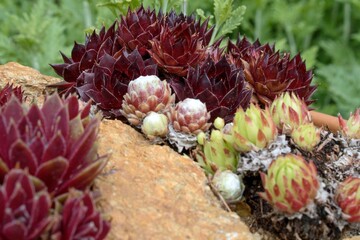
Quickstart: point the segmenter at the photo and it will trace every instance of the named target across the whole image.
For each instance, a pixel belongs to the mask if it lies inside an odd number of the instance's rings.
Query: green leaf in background
[[[240,25],[246,10],[246,6],[240,6],[233,11],[233,0],[214,0],[214,8],[215,26],[210,43],[211,44],[220,38],[230,33],[234,30]]]
[[[219,36],[223,36],[227,34],[231,33],[240,25],[242,20],[243,20],[243,15],[244,15],[246,11],[246,7],[244,6],[239,6],[238,8],[233,11],[231,15],[226,21],[222,27],[220,33],[219,31]]]
[[[140,6],[141,2],[140,0],[109,0],[97,4],[96,6],[99,7],[105,7],[109,9],[112,13],[115,19],[121,15],[126,15],[127,12],[129,7],[132,9],[134,9]]]
[[[353,112],[355,108],[360,108],[360,83],[359,85],[360,77],[360,64],[355,62],[349,65],[338,65],[332,64],[319,68],[317,72],[319,76],[325,78],[328,83],[328,94],[336,104],[338,112],[347,117],[349,112]]]

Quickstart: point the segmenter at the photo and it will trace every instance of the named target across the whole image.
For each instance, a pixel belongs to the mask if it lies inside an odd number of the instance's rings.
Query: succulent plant
[[[231,62],[244,69],[245,78],[253,90],[257,101],[261,102],[263,104],[268,105],[280,94],[287,91],[294,92],[309,105],[313,102],[310,98],[316,89],[316,87],[310,85],[312,80],[313,75],[311,70],[307,71],[306,68],[305,63],[299,54],[290,59],[290,55],[287,53],[281,56],[279,52],[275,52],[274,46],[267,45],[261,45],[259,41],[255,41],[252,45],[245,37],[242,40],[238,39],[236,44],[234,44],[230,41],[228,45],[228,56]]]
[[[137,49],[142,56],[148,55],[147,50],[151,49],[151,45],[150,41],[158,38],[161,30],[163,16],[161,12],[157,15],[154,10],[150,12],[150,9],[145,10],[143,6],[142,6],[134,12],[129,9],[127,15],[121,17],[121,21],[117,31],[118,35],[117,39],[121,46],[125,47],[131,51]]]
[[[99,120],[95,118],[91,119],[88,117],[90,109],[90,105],[86,105],[83,109],[79,109],[79,104],[76,96],[71,96],[66,99],[60,99],[57,93],[47,97],[41,109],[37,105],[33,105],[28,109],[26,105],[22,105],[16,97],[12,97],[9,102],[0,108],[0,152],[0,182],[4,181],[4,177],[9,170],[15,168],[28,169],[29,173],[35,176],[44,182],[49,192],[54,196],[65,193],[71,188],[84,189],[91,184],[94,179],[100,172],[103,168],[106,162],[105,158],[97,156],[97,146],[96,142],[98,130]]]
[[[211,116],[210,121],[214,121],[216,117],[221,117],[227,122],[231,122],[237,109],[241,107],[245,109],[248,107],[252,94],[251,90],[245,88],[246,87],[242,70],[229,64],[225,57],[216,62],[209,56],[202,64],[194,68],[190,68],[186,79],[182,80],[177,80],[173,78],[170,83],[179,100],[183,100],[187,98],[195,98],[200,100],[205,103]]]
[[[358,109],[356,109],[355,113],[351,113],[349,118],[346,122],[339,113],[338,117],[339,123],[341,131],[341,133],[345,136],[349,138],[356,139],[360,139],[360,108]]]
[[[52,67],[59,76],[63,77],[64,81],[55,84],[49,85],[57,88],[61,94],[68,94],[76,92],[76,88],[82,86],[83,82],[78,80],[78,78],[83,71],[90,70],[94,67],[105,54],[112,56],[120,50],[121,46],[117,43],[116,38],[117,37],[115,29],[116,22],[114,22],[111,27],[107,31],[103,26],[98,35],[95,31],[90,35],[86,35],[85,44],[79,44],[75,42],[71,54],[71,58],[67,57],[65,54],[61,53],[64,63],[60,64],[51,64]]]
[[[213,129],[210,135],[210,139],[206,139],[206,136],[204,132],[199,133],[197,137],[198,143],[202,146],[201,150],[195,151],[195,155],[196,159],[201,167],[204,168],[207,173],[214,174],[217,170],[221,171],[228,170],[235,171],[237,167],[238,161],[238,155],[234,148],[223,139],[223,134],[221,131],[224,126],[221,124],[217,124],[223,119],[217,118],[215,122],[219,130]]]
[[[313,201],[317,194],[319,183],[317,177],[317,171],[315,165],[311,162],[308,163],[303,157],[292,154],[288,154],[284,156],[280,156],[270,164],[267,174],[261,172],[260,174],[265,192],[259,193],[260,196],[271,204],[278,211],[288,214],[293,214],[301,211],[309,204]]]
[[[210,42],[212,35],[214,27],[214,26],[208,27],[209,19],[206,19],[202,24],[200,20],[196,21],[196,14],[186,15],[182,13],[178,14],[173,10],[171,10],[163,19],[163,26],[170,26],[168,27],[173,28],[178,25],[186,23],[192,35],[198,35],[204,46],[208,46]]]
[[[208,113],[206,105],[197,99],[188,98],[184,100],[177,103],[176,106],[171,108],[168,115],[170,122],[173,126],[175,131],[186,133],[196,134],[207,131],[212,124],[208,122],[210,118],[210,114]]]
[[[128,88],[129,82],[141,76],[152,75],[157,75],[157,65],[150,59],[144,61],[136,48],[133,52],[129,52],[125,50],[118,52],[119,55],[112,56],[105,54],[102,58],[99,63],[94,66],[91,71],[85,71],[79,76],[78,81],[83,83],[81,87],[77,87],[78,94],[80,95],[80,99],[86,102],[90,100],[100,109],[101,109],[105,117],[117,118],[121,116],[120,110],[122,105],[123,97],[126,93]]]
[[[25,171],[21,169],[12,169],[6,175],[0,188],[0,239],[7,240],[28,240],[39,239],[40,237],[46,230],[52,220],[50,216],[51,198],[42,182],[33,178]]]
[[[270,109],[272,117],[277,127],[282,133],[286,134],[290,134],[293,129],[303,124],[310,123],[311,121],[311,116],[306,104],[297,95],[293,93],[285,92],[276,98],[272,103]]]
[[[217,171],[214,176],[212,180],[212,182],[215,188],[221,195],[224,199],[226,201],[231,203],[237,201],[241,199],[245,187],[240,177],[236,174],[229,170],[224,170],[226,171]]]
[[[105,239],[110,229],[110,222],[104,219],[102,215],[97,211],[95,206],[95,202],[90,192],[80,192],[71,190],[65,202],[62,206],[57,206],[57,211],[61,213],[51,231],[51,239],[67,240],[74,239],[85,239],[100,240]]]
[[[197,99],[188,98],[184,100],[177,103],[175,107],[171,107],[169,112],[167,113],[169,121],[169,130],[168,139],[170,143],[176,145],[179,152],[181,152],[184,148],[187,149],[196,146],[197,140],[197,135],[201,132],[206,132],[210,127],[212,123],[209,123],[210,115],[207,110],[206,105]]]
[[[229,134],[224,134],[224,137],[227,142],[231,143],[236,150],[242,152],[247,152],[253,150],[258,150],[264,148],[272,141],[277,137],[277,130],[275,124],[271,118],[269,110],[267,107],[263,110],[258,106],[250,103],[250,107],[245,111],[241,108],[238,109],[236,113],[233,121],[233,125],[232,129]]]
[[[0,88],[0,106],[2,106],[9,101],[12,95],[13,95],[18,98],[19,101],[22,102],[24,98],[23,96],[24,92],[23,90],[22,92],[21,86],[13,87],[13,84],[11,84],[7,83],[1,90]]]
[[[320,134],[321,130],[317,128],[316,127],[313,123],[305,123],[295,128],[291,133],[291,137],[297,146],[306,151],[312,151],[316,145],[320,142]]]
[[[359,223],[360,221],[360,178],[353,177],[349,177],[339,185],[336,192],[335,199],[337,203],[340,207],[345,215],[345,217],[349,223],[350,222]]]
[[[161,113],[151,112],[143,119],[143,121],[141,127],[142,132],[151,140],[155,140],[157,137],[162,138],[166,137],[166,136],[168,132],[168,120],[167,116]]]
[[[127,94],[124,95],[124,99],[122,104],[122,108],[121,112],[123,116],[125,116],[132,125],[139,126],[143,118],[150,112],[167,112],[170,108],[175,102],[175,95],[171,95],[171,89],[169,84],[165,80],[161,81],[158,77],[154,75],[148,76],[141,76],[134,80],[130,82],[128,87]]]
[[[188,22],[188,17],[180,18],[175,18],[175,23],[173,26],[165,21],[160,34],[159,39],[153,39],[151,42],[152,47],[149,53],[152,58],[158,65],[160,69],[166,73],[173,74],[179,76],[187,76],[188,66],[195,66],[204,60],[206,48],[204,39],[198,30],[201,30],[207,29],[207,21],[204,22],[200,29],[194,28],[195,21]]]

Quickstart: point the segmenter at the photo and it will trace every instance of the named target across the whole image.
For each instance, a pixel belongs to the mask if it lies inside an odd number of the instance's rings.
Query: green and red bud
[[[343,182],[339,185],[336,192],[335,199],[337,203],[340,207],[345,215],[348,222],[353,222],[360,223],[360,178],[353,177],[349,177]]]
[[[287,155],[279,157],[270,164],[267,174],[261,172],[261,178],[265,192],[258,193],[260,196],[271,204],[276,209],[281,212],[288,214],[293,214],[302,211],[307,205],[313,201],[317,194],[319,183],[317,177],[317,171],[315,166],[312,162],[308,163],[300,156],[292,154],[287,154]]]
[[[297,146],[303,150],[311,152],[320,141],[320,135],[321,129],[316,128],[316,126],[312,123],[306,123],[304,124],[299,126],[294,129],[291,133],[291,137]]]
[[[276,98],[272,103],[270,109],[271,114],[274,121],[277,127],[282,133],[286,134],[290,134],[293,129],[303,124],[311,122],[311,116],[305,102],[297,97],[297,95],[293,93],[285,92]]]

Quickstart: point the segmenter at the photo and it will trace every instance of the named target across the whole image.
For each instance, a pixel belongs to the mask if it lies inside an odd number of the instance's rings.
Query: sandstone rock
[[[4,87],[9,81],[10,85],[12,83],[16,86],[21,85],[23,90],[25,90],[25,95],[28,101],[32,101],[34,100],[40,104],[43,104],[44,96],[47,92],[51,92],[51,89],[45,87],[48,85],[59,82],[61,79],[49,76],[42,75],[41,73],[36,70],[29,67],[24,66],[14,62],[10,62],[4,65],[0,65],[0,88]]]
[[[237,214],[227,212],[221,208],[219,202],[206,184],[206,178],[202,170],[189,158],[178,154],[167,146],[151,145],[149,141],[145,140],[140,133],[119,121],[103,120],[100,129],[100,141],[99,145],[102,154],[110,152],[110,159],[103,175],[97,182],[97,186],[101,189],[105,202],[104,210],[112,215],[112,229],[109,239],[230,239],[254,239],[245,224],[241,222]]]

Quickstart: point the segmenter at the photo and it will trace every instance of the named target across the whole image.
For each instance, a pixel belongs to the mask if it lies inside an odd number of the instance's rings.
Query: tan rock
[[[22,86],[22,89],[25,90],[25,96],[27,96],[27,100],[31,101],[34,100],[40,104],[42,104],[44,99],[44,95],[48,92],[52,92],[52,89],[46,88],[47,85],[59,82],[62,80],[60,79],[49,76],[43,75],[38,71],[29,67],[24,66],[14,62],[10,62],[4,65],[0,65],[0,89],[5,86],[9,81],[10,85],[12,83],[16,86]]]
[[[202,170],[188,157],[179,155],[170,148],[166,146],[151,145],[149,141],[145,140],[142,135],[130,127],[118,121],[104,120],[100,128],[100,148],[101,153],[111,152],[111,156],[104,175],[98,180],[97,185],[102,191],[105,201],[105,211],[112,215],[112,229],[109,239],[230,239],[254,239],[245,224],[241,222],[237,214],[227,212],[221,208],[219,202],[215,197],[206,183],[206,178]]]

